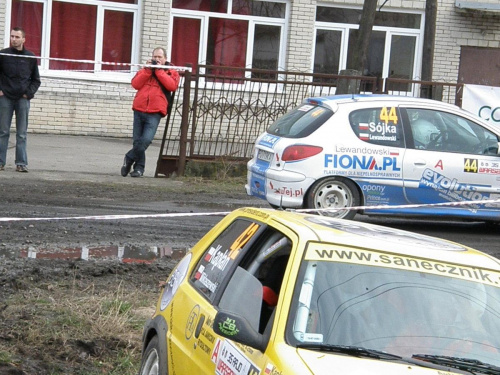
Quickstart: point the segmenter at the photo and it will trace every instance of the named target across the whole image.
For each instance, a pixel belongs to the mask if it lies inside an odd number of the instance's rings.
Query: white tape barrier
[[[42,60],[57,61],[62,61],[78,63],[95,64],[106,65],[119,66],[140,67],[138,68],[147,67],[152,67],[156,68],[169,69],[181,71],[192,71],[192,68],[184,66],[162,65],[141,64],[125,63],[108,62],[91,60],[84,60],[70,59],[60,58],[46,57],[34,56],[20,55],[14,54],[0,53],[0,55],[6,56],[10,56],[18,58],[30,58]]]
[[[210,212],[208,213],[179,213],[157,214],[111,215],[78,216],[68,217],[38,217],[34,218],[4,217],[0,218],[0,222],[43,221],[85,220],[122,220],[133,219],[156,218],[198,217],[199,216],[225,216],[230,212]],[[420,208],[444,206],[466,206],[482,204],[492,204],[497,205],[500,209],[500,199],[494,200],[480,200],[476,201],[446,202],[429,204],[389,205],[365,206],[359,206],[338,208],[318,209],[293,209],[287,210],[294,212],[313,213],[330,212],[350,210],[354,210],[358,211],[372,209],[387,209],[389,210],[411,208]]]

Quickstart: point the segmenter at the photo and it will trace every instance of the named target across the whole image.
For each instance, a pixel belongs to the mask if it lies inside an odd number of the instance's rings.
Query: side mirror
[[[266,343],[263,335],[256,331],[248,321],[242,316],[224,310],[220,310],[215,317],[213,325],[214,332],[219,335],[232,340],[241,344],[246,345],[261,351],[264,352],[266,348]]]

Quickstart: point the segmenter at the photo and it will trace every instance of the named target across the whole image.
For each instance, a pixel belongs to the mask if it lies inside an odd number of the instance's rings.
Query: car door
[[[498,146],[499,138],[498,134],[476,122],[456,114],[435,109],[421,108],[408,108],[402,109],[409,128],[407,140],[408,147],[403,163],[403,173],[406,197],[411,204],[422,204],[471,201],[481,201],[500,198],[500,157],[498,153]],[[481,207],[478,203],[466,207],[448,206],[444,205],[438,208],[441,212],[461,210],[469,210],[470,214],[474,215],[477,209]],[[487,204],[486,208],[493,210],[499,209],[493,204]]]
[[[178,291],[174,303],[172,318],[172,323],[176,328],[172,329],[171,348],[172,355],[169,359],[169,368],[180,374],[193,374],[226,373],[230,370],[236,373],[257,375],[266,360],[266,356],[259,351],[236,344],[215,334],[212,325],[219,306],[236,305],[258,330],[263,330],[269,316],[265,316],[263,287],[264,279],[259,279],[261,266],[263,262],[257,255],[271,247],[271,251],[266,251],[266,256],[285,250],[288,242],[283,240],[283,234],[257,221],[246,218],[238,218],[229,225],[207,248],[200,258],[190,278],[191,289],[185,288]],[[275,264],[273,274],[279,273]],[[283,274],[286,263],[281,266]],[[280,289],[275,284],[272,289]],[[234,284],[238,290],[235,294]],[[279,285],[283,281],[278,278]]]

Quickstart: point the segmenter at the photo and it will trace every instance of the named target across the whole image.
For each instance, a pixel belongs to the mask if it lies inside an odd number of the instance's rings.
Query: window
[[[475,123],[464,118],[448,113],[424,109],[407,109],[414,144],[414,148],[424,150],[461,153],[481,155],[498,155],[498,137],[490,131]]]
[[[421,59],[421,42],[423,34],[423,13],[393,12],[383,10],[377,12],[376,15],[367,57],[368,65],[363,75],[385,78],[416,79],[419,75],[419,63]],[[362,9],[357,9],[317,6],[315,34],[316,39],[313,69],[314,73],[322,73],[337,74],[343,69],[359,69],[352,64]],[[411,86],[407,84],[396,84],[392,83],[391,88],[398,91],[409,91]],[[315,77],[315,82],[322,82],[322,77]]]
[[[398,107],[384,107],[379,108],[363,109],[354,111],[350,113],[349,118],[352,130],[360,140],[373,144],[392,147],[404,147],[403,127]]]
[[[41,57],[41,68],[55,71],[72,70],[86,73],[100,71],[130,71],[130,67],[133,57],[134,40],[137,36],[138,31],[135,25],[139,9],[138,0],[89,0],[77,2],[53,0],[12,0],[12,7],[10,23],[11,27],[20,26],[26,30],[26,47]],[[106,61],[113,64],[101,64]]]
[[[208,0],[196,1],[174,0],[172,6],[172,12],[173,22],[171,50],[170,56],[174,64],[180,66],[190,63],[195,69],[198,64],[276,70],[281,66],[284,60],[284,31],[287,6],[286,2],[247,0],[230,0],[213,2]],[[263,78],[258,73],[254,73],[254,77]],[[241,75],[241,72],[235,72],[234,75]]]

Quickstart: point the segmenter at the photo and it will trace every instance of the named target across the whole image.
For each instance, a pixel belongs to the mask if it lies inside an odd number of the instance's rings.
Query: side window
[[[259,233],[257,238],[245,252],[235,271],[231,276],[218,304],[220,308],[243,316],[259,333],[264,333],[273,314],[279,298],[286,268],[289,262],[292,244],[288,237],[271,227],[267,227]]]
[[[237,219],[224,230],[215,240],[206,251],[200,261],[191,277],[190,281],[197,290],[211,301],[213,301],[219,289],[224,286],[224,281],[234,267],[247,252],[251,245],[254,241],[262,225],[248,220]]]
[[[350,124],[353,131],[359,139],[368,143],[377,145],[393,147],[404,147],[403,127],[398,107],[378,107],[373,108],[357,110],[350,113],[349,118]]]
[[[478,124],[457,115],[444,112],[422,109],[407,109],[409,121],[414,141],[414,147],[418,149],[434,151],[462,153],[480,155],[498,155],[498,137],[493,133]]]

